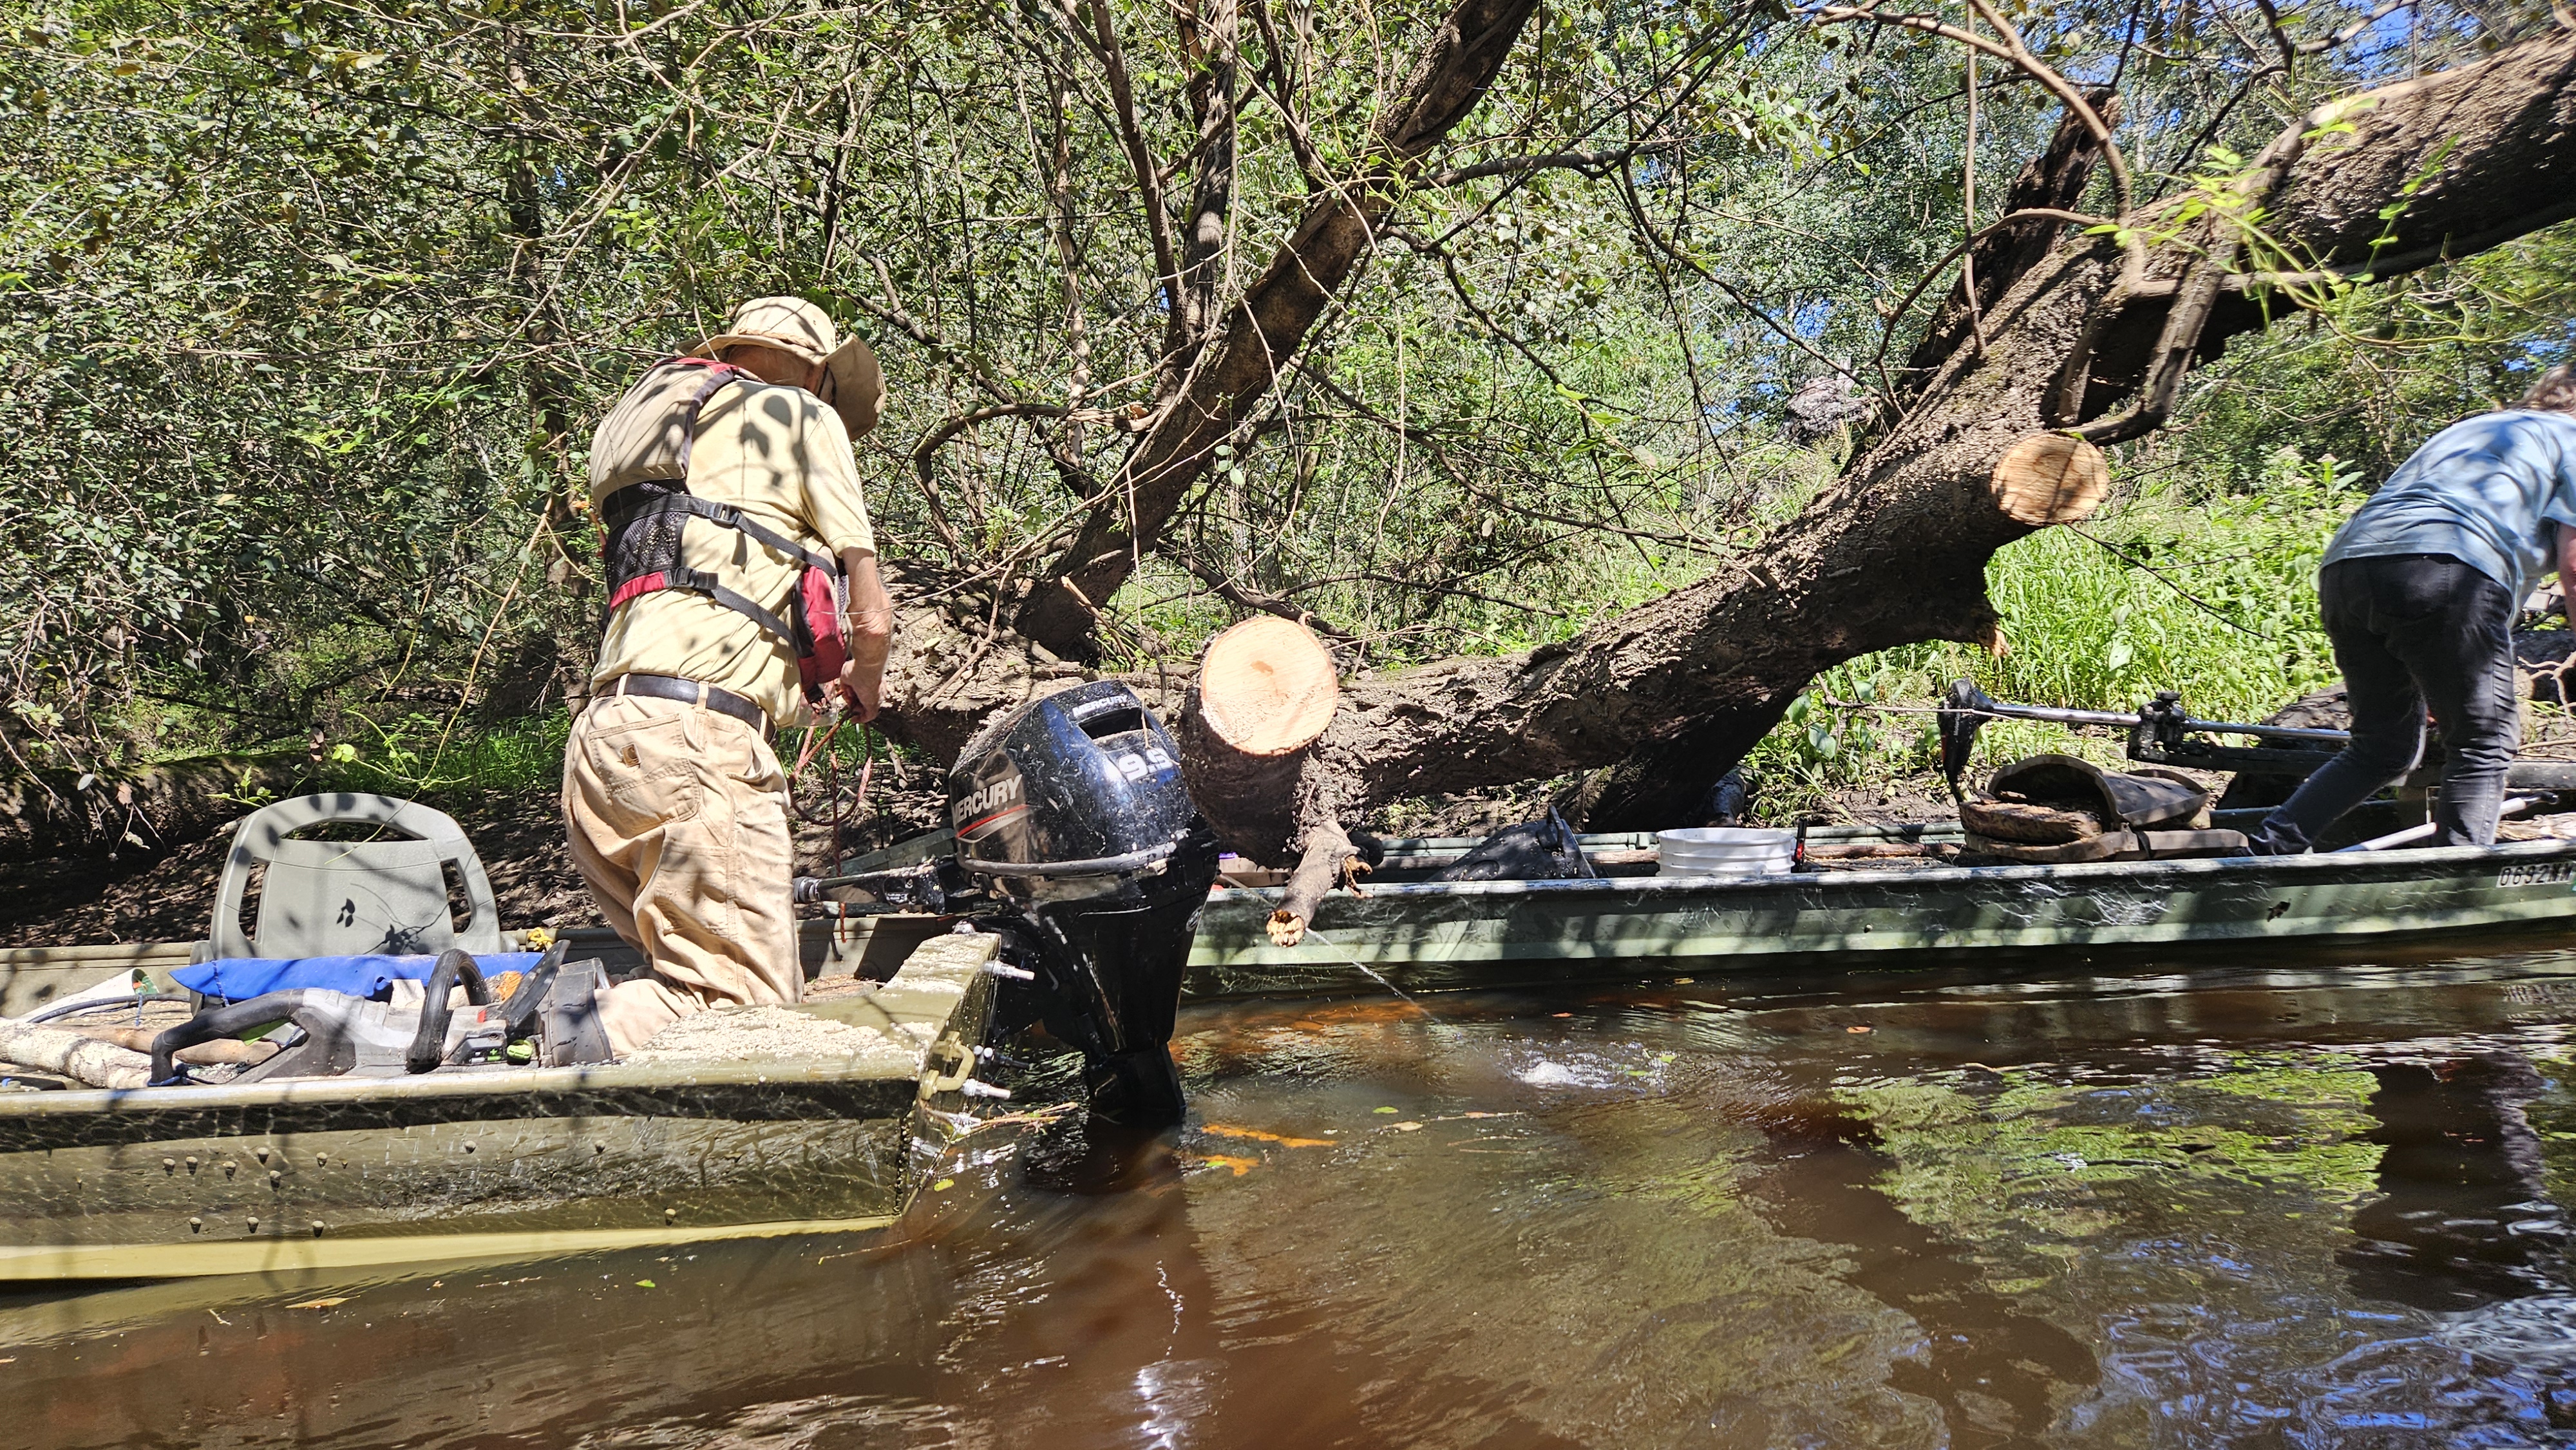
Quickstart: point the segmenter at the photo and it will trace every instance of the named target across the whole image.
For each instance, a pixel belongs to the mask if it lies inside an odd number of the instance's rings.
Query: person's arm
[[[2555,564],[2561,592],[2565,593],[2572,587],[2576,587],[2576,528],[2559,522],[2556,526]]]
[[[883,672],[890,654],[893,632],[893,603],[878,574],[876,554],[871,550],[847,549],[840,551],[848,582],[847,634],[848,658],[839,680],[849,711],[861,723],[873,720],[881,710]]]

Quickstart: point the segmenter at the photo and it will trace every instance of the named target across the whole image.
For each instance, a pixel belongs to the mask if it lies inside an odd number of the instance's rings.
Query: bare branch
[[[1364,642],[1286,599],[1262,593],[1237,583],[1201,561],[1194,554],[1167,541],[1156,549],[1159,554],[1179,565],[1214,593],[1239,607],[1296,621],[1339,644],[1359,649]]]
[[[1139,123],[1132,86],[1124,56],[1109,13],[1108,0],[1088,0],[1093,31],[1085,39],[1109,84],[1117,129],[1139,189],[1139,201],[1155,256],[1158,285],[1165,289],[1170,308],[1165,347],[1166,356],[1178,355],[1186,344],[1183,319],[1178,304],[1181,264],[1161,186],[1160,174]],[[1062,0],[1069,12],[1077,0]]]
[[[1812,13],[1818,25],[1861,21],[1919,31],[1958,43],[2012,64],[2050,90],[2069,110],[2083,120],[2102,149],[2115,183],[2120,217],[2127,218],[2133,207],[2130,173],[2106,123],[2072,83],[2029,51],[2018,32],[1983,0],[1969,0],[1976,12],[2002,38],[1994,42],[1924,14],[1885,15],[1871,7],[1827,6]]]
[[[1623,164],[1641,156],[1669,152],[1686,143],[1679,137],[1602,150],[1561,152],[1500,158],[1457,168],[1426,177],[1423,186],[1443,189],[1490,176],[1522,174],[1551,169],[1573,170],[1598,180]]]

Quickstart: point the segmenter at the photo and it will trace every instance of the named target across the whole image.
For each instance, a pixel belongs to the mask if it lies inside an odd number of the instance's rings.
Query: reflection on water
[[[2568,1444],[2576,1440],[2576,1296],[2567,1207],[2576,1203],[2576,955],[2439,965],[1976,981],[1962,974],[1684,984],[1586,995],[1453,997],[1191,1010],[1180,1042],[1197,1112],[1177,1145],[1142,1152],[1117,1193],[1063,1191],[1075,1144],[1006,1129],[974,1135],[951,1157],[932,1205],[899,1238],[748,1243],[369,1282],[177,1285],[0,1305],[0,1419],[34,1445],[951,1446],[1662,1445],[1779,1446]]]

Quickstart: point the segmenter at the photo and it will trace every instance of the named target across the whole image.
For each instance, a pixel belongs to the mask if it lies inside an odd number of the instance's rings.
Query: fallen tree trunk
[[[1591,823],[1608,828],[1667,824],[1760,739],[1819,671],[1862,654],[1932,639],[2001,646],[1983,575],[1992,553],[2035,527],[1996,472],[2014,447],[2101,421],[2164,372],[2287,310],[2279,289],[2329,276],[2379,277],[2498,244],[2576,213],[2576,34],[2560,33],[2502,51],[2478,65],[2389,87],[2341,106],[2342,133],[2303,118],[2266,191],[2267,231],[2293,253],[2299,273],[2193,275],[2211,248],[2207,221],[2148,252],[2138,275],[2124,277],[2123,254],[2109,238],[2066,238],[1983,311],[1985,346],[1959,349],[1936,367],[1913,408],[1793,519],[1707,577],[1558,644],[1511,657],[1458,659],[1347,684],[1341,708],[1299,766],[1293,820],[1253,811],[1228,843],[1248,857],[1309,867],[1349,848],[1340,823],[1379,802],[1434,792],[1457,792],[1613,764],[1655,741],[1670,769],[1600,803]],[[934,750],[952,751],[985,713],[1082,677],[1022,638],[908,608],[888,695],[897,728]],[[2172,358],[2168,321],[2184,296],[2205,302],[2205,321]],[[1180,681],[1131,680],[1167,713],[1184,703]]]

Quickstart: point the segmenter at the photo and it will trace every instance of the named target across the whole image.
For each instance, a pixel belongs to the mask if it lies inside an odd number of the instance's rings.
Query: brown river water
[[[951,1153],[926,1211],[887,1237],[752,1242],[370,1280],[171,1285],[0,1303],[0,1444],[15,1446],[1142,1446],[2487,1446],[2576,1444],[2576,953],[2404,966],[2022,975],[2000,983],[1961,973],[1690,982],[1606,991],[1193,1007],[1177,1041],[1195,1103],[1191,1127],[1103,1189],[1063,1128],[980,1130]]]

